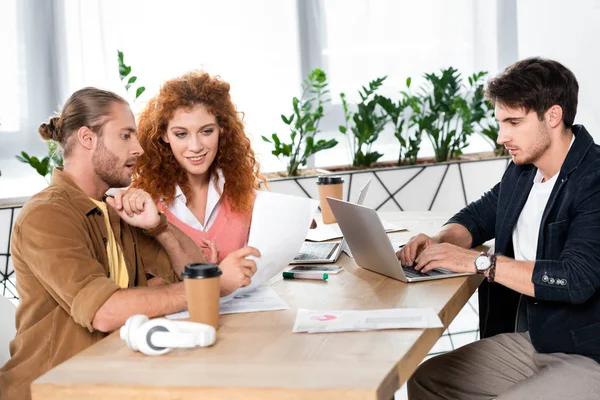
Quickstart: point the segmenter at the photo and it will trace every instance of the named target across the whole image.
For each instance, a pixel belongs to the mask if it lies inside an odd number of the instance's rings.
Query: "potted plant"
[[[376,79],[368,83],[368,87],[363,86],[359,93],[361,100],[356,106],[356,111],[351,111],[344,93],[340,93],[344,114],[344,125],[339,125],[339,131],[347,137],[351,153],[352,163],[353,167],[369,167],[383,156],[378,152],[371,150],[373,144],[379,137],[380,133],[384,130],[388,117],[380,106],[380,96],[376,95],[377,90],[381,87],[387,76]]]
[[[410,129],[412,126],[410,116],[414,113],[419,111],[419,98],[409,93],[412,78],[406,78],[406,91],[400,91],[401,97],[395,101],[386,97],[380,96],[379,101],[380,106],[384,109],[389,118],[389,121],[393,124],[394,135],[398,140],[400,146],[398,154],[398,158],[397,165],[410,164],[415,164],[420,149],[421,137],[421,131],[415,131]]]
[[[313,69],[303,83],[303,90],[301,98],[293,97],[292,102],[293,113],[288,116],[282,114],[281,119],[290,128],[290,142],[283,142],[275,132],[270,139],[262,135],[263,140],[274,146],[273,155],[283,159],[287,159],[287,176],[297,176],[299,167],[306,165],[308,157],[321,151],[335,147],[338,143],[336,139],[324,140],[314,140],[319,131],[319,123],[324,115],[324,105],[330,101],[326,73],[320,69]]]
[[[489,104],[485,99],[483,81],[487,72],[478,72],[468,76],[466,84],[457,69],[450,67],[439,72],[424,74],[425,81],[416,94],[411,94],[411,78],[406,79],[406,87],[397,98],[387,98],[377,93],[386,77],[375,79],[359,91],[361,101],[351,110],[344,94],[340,94],[344,113],[344,124],[339,127],[340,132],[348,137],[352,163],[350,170],[341,166],[335,173],[342,175],[347,183],[345,197],[349,200],[355,198],[357,190],[366,179],[374,179],[377,193],[368,196],[366,204],[377,209],[416,210],[441,209],[454,211],[480,196],[484,191],[489,189],[488,179],[494,181],[500,178],[508,162],[507,158],[478,160],[460,159],[463,150],[468,145],[472,134],[497,135],[497,125]],[[380,153],[370,150],[388,122],[392,125],[394,136],[398,139],[399,151],[395,167],[376,162],[382,157]],[[305,177],[271,180],[269,186],[274,191],[317,198],[317,193],[313,177]],[[423,137],[431,141],[435,156],[431,161],[417,159]],[[481,173],[486,179],[479,178]]]

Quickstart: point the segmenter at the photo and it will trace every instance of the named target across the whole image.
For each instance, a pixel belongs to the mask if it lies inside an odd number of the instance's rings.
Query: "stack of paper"
[[[293,332],[304,332],[313,333],[376,330],[410,328],[442,328],[443,324],[433,309],[429,308],[401,308],[397,309],[372,310],[360,311],[355,310],[315,311],[304,309],[298,310]]]

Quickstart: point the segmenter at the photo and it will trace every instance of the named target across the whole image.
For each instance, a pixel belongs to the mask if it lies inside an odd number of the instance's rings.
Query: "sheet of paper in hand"
[[[306,236],[318,207],[318,201],[312,199],[262,191],[258,191],[254,206],[248,244],[258,249],[262,256],[258,258],[252,257],[257,265],[257,271],[252,278],[252,283],[247,287],[238,289],[232,294],[222,299],[226,301],[238,295],[251,291],[262,285],[286,268],[298,253]]]

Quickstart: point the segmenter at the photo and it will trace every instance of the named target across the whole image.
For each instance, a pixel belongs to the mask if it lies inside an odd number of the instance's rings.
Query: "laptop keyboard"
[[[402,266],[402,268],[404,272],[407,277],[414,278],[428,276],[434,276],[452,274],[452,272],[448,270],[442,269],[436,269],[423,273],[411,267]]]
[[[333,251],[339,244],[339,242],[335,243],[329,242],[305,242],[297,256],[293,259],[296,261],[317,260],[324,260],[328,259],[330,255]]]

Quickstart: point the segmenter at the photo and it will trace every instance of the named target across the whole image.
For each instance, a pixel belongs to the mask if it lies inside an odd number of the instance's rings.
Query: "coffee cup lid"
[[[218,277],[222,275],[222,271],[217,264],[199,263],[191,263],[193,264],[188,264],[184,267],[184,271],[182,273],[182,278],[187,279],[185,278],[197,279]]]
[[[343,183],[344,181],[342,177],[343,176],[335,175],[321,175],[323,176],[318,176],[316,184],[318,185],[339,184]]]

